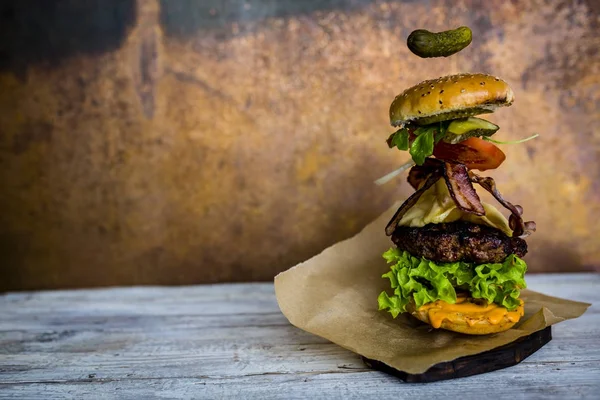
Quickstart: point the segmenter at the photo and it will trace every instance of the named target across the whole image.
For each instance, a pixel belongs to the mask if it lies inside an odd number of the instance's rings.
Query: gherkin
[[[407,46],[414,54],[422,58],[443,57],[447,57],[456,53],[467,47],[472,42],[472,33],[470,28],[463,26],[456,29],[436,33],[421,29],[413,31],[407,39]]]

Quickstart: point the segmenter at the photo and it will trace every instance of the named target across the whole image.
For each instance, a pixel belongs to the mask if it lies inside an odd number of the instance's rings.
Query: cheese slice
[[[399,223],[400,226],[421,227],[431,223],[436,224],[463,220],[496,228],[502,231],[510,237],[512,236],[512,230],[510,229],[508,220],[499,212],[497,208],[490,204],[482,202],[485,212],[484,216],[477,216],[473,214],[462,211],[456,205],[449,192],[444,179],[439,179],[435,184],[423,193],[415,205],[408,210]]]
[[[505,317],[510,322],[516,322],[524,315],[523,301],[520,299],[520,306],[513,311],[509,311],[505,308],[494,303],[488,304],[484,300],[483,304],[477,304],[467,301],[466,296],[459,295],[455,304],[451,304],[444,301],[440,300],[426,304],[420,307],[418,311],[423,311],[427,312],[430,324],[435,328],[440,328],[444,319],[451,322],[466,321],[468,325],[472,326],[480,321],[487,320],[490,324],[495,325],[501,322]]]

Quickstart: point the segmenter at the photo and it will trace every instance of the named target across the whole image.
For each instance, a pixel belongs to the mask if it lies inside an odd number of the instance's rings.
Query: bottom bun
[[[484,300],[483,302],[479,299],[468,299],[465,297],[458,297],[456,304],[450,304],[441,300],[426,304],[417,309],[412,301],[407,306],[407,310],[416,318],[434,327],[461,333],[473,335],[483,335],[496,333],[505,331],[513,327],[520,319],[524,314],[524,302],[520,299],[520,304],[514,311],[509,311],[504,307],[493,304],[489,305]]]

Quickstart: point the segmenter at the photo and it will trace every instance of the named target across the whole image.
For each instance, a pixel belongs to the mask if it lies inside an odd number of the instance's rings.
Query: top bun
[[[410,121],[420,125],[425,125],[441,121],[472,116],[492,112],[499,107],[511,105],[514,100],[514,93],[507,83],[499,78],[485,74],[478,73],[474,74],[458,74],[424,81],[406,90],[395,98],[390,107],[390,121],[393,126],[403,126]]]

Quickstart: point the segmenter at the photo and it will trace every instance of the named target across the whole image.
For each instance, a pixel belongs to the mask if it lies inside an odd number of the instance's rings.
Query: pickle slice
[[[451,121],[446,131],[446,134],[443,139],[447,143],[455,144],[463,141],[471,137],[490,136],[500,129],[498,126],[486,120],[474,117],[467,117],[469,118],[458,119]]]
[[[407,47],[416,55],[422,58],[441,57],[447,57],[460,51],[469,45],[472,40],[472,31],[466,25],[459,28],[436,33],[421,29],[411,32],[407,39]]]
[[[442,112],[438,114],[431,116],[423,117],[413,120],[414,123],[421,126],[428,125],[438,122],[458,119],[462,119],[476,115],[479,115],[494,112],[489,107],[479,106],[473,106],[475,107],[465,108],[465,109]]]

